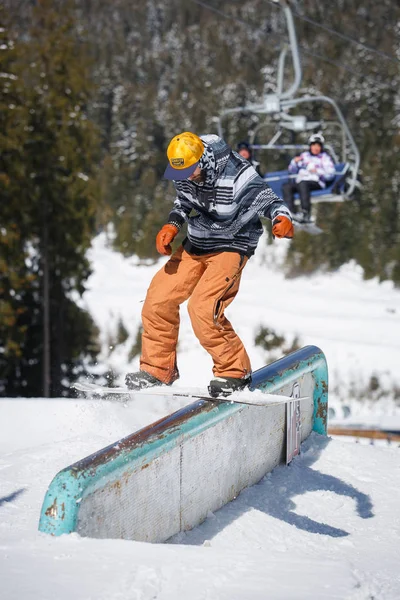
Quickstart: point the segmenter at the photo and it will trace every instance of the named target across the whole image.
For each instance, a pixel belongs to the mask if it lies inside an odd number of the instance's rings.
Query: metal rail
[[[204,520],[210,510],[216,510],[237,496],[244,487],[254,484],[279,463],[284,462],[285,444],[286,403],[277,406],[263,407],[200,400],[60,471],[50,485],[43,503],[39,527],[40,531],[56,535],[76,531],[83,536],[132,539],[151,542],[162,542],[178,532],[192,528]],[[301,436],[303,440],[313,431],[326,436],[328,388],[327,360],[321,350],[314,346],[307,346],[253,373],[252,388],[296,398],[295,388],[300,396],[310,397],[302,406]]]

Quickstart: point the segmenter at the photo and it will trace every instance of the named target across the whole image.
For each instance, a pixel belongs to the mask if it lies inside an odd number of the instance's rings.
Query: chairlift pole
[[[299,52],[297,39],[292,12],[290,8],[289,0],[279,0],[285,14],[289,38],[289,43],[291,51],[294,71],[294,81],[287,91],[282,92],[283,73],[283,69],[286,53],[286,49],[282,50],[280,58],[279,67],[282,70],[280,74],[278,70],[278,93],[281,99],[289,99],[293,97],[301,84],[302,76],[302,72]]]
[[[278,69],[277,84],[277,95],[280,96],[282,95],[283,86],[284,74],[284,68],[288,47],[285,43],[285,45],[280,54],[279,59]]]
[[[287,50],[287,47],[283,49],[280,55],[278,70],[277,93],[265,95],[262,104],[256,104],[228,109],[222,112],[220,116],[216,119],[217,123],[218,135],[223,138],[222,119],[228,115],[240,113],[278,114],[281,112],[281,100],[289,100],[294,96],[301,83],[302,74],[299,51],[293,17],[288,0],[276,0],[282,7],[285,15],[289,38],[289,45],[291,50],[294,73],[294,80],[291,86],[283,92],[284,67]]]

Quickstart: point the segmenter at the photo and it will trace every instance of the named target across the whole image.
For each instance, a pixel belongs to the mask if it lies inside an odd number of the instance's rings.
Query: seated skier
[[[214,379],[210,382],[209,391],[212,396],[225,395],[248,386],[251,380],[251,365],[246,349],[223,312],[237,295],[243,268],[254,253],[263,230],[260,217],[268,217],[272,222],[272,232],[276,238],[293,237],[293,226],[289,211],[282,201],[258,175],[249,162],[231,150],[224,140],[215,135],[198,136],[188,131],[174,137],[168,146],[167,153],[169,163],[163,177],[173,180],[177,196],[167,222],[158,233],[155,245],[161,255],[172,255],[171,244],[185,222],[188,226],[187,235],[182,244],[154,277],[148,290],[142,311],[143,332],[140,371],[126,374],[126,387],[135,390],[151,386],[169,385],[179,378],[176,353],[179,329],[179,305],[189,299],[188,310],[194,331],[201,344],[212,356]],[[193,210],[198,214],[190,217]]]
[[[323,147],[325,140],[321,133],[317,133],[311,135],[308,141],[309,147],[309,151],[302,152],[300,156],[294,157],[291,161],[288,168],[290,174],[297,174],[296,179],[290,179],[288,183],[283,184],[282,189],[283,198],[293,215],[297,212],[294,203],[294,194],[298,191],[300,198],[302,213],[298,216],[293,217],[301,222],[310,222],[311,214],[310,191],[322,189],[326,187],[326,183],[332,180],[335,175],[335,167],[332,159],[328,153],[324,151]]]
[[[254,160],[253,156],[252,149],[249,143],[245,141],[244,141],[237,143],[237,153],[250,162],[250,163],[254,168],[259,175],[261,175],[260,168],[260,163],[255,160]]]

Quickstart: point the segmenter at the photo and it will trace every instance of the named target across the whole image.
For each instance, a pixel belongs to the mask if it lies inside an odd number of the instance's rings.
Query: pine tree
[[[0,271],[0,394],[6,387],[7,376],[12,372],[12,363],[21,359],[27,336],[26,318],[28,309],[26,299],[35,277],[27,268],[26,263],[29,258],[24,236],[27,229],[27,196],[20,182],[26,180],[26,167],[24,161],[24,150],[27,140],[29,115],[23,102],[19,47],[6,21],[4,8],[0,8],[0,17],[1,40],[0,63],[1,82],[0,95]]]
[[[42,0],[34,12],[32,26],[24,41],[20,40],[19,75],[19,103],[24,109],[26,135],[22,145],[22,153],[14,165],[6,163],[5,178],[9,177],[13,170],[19,168],[23,174],[20,178],[12,177],[13,187],[8,189],[8,222],[15,221],[18,225],[18,234],[21,247],[29,252],[29,262],[25,261],[25,274],[31,283],[24,302],[24,320],[25,342],[19,356],[7,361],[7,367],[0,364],[6,394],[24,392],[30,395],[51,394],[59,395],[73,372],[82,361],[86,346],[90,345],[93,333],[93,325],[90,318],[72,301],[72,296],[84,292],[84,282],[89,274],[89,266],[85,255],[93,234],[96,192],[93,173],[96,156],[97,139],[94,126],[87,117],[87,106],[92,92],[84,43],[76,35],[70,5],[55,11],[53,1]],[[77,322],[84,328],[76,336],[70,337],[71,330],[76,331]]]

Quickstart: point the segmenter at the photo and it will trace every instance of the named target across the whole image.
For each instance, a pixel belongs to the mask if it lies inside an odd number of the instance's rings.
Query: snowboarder
[[[288,169],[290,174],[297,174],[296,178],[282,185],[282,190],[283,198],[293,215],[295,214],[294,195],[297,191],[300,197],[302,212],[298,217],[293,217],[301,222],[310,222],[311,214],[310,191],[326,188],[326,183],[332,180],[335,175],[335,167],[331,157],[323,148],[325,140],[321,133],[316,133],[311,135],[308,141],[309,146],[309,150],[302,153],[291,160]]]
[[[271,219],[273,235],[278,238],[293,238],[293,227],[289,210],[255,171],[249,162],[238,155],[217,135],[198,136],[188,131],[174,136],[166,150],[169,162],[163,177],[173,180],[177,196],[167,222],[158,233],[155,245],[161,255],[172,255],[171,244],[185,222],[188,224],[187,237],[153,279],[148,290],[142,312],[143,331],[140,371],[126,374],[126,387],[134,390],[148,387],[172,384],[179,376],[176,353],[179,328],[179,305],[189,299],[188,310],[194,331],[201,344],[212,356],[214,377],[209,386],[210,394],[216,396],[243,388],[250,384],[251,368],[248,353],[223,312],[237,295],[242,272],[249,258],[253,255],[262,232],[261,216]],[[198,214],[190,217],[193,210]]]

